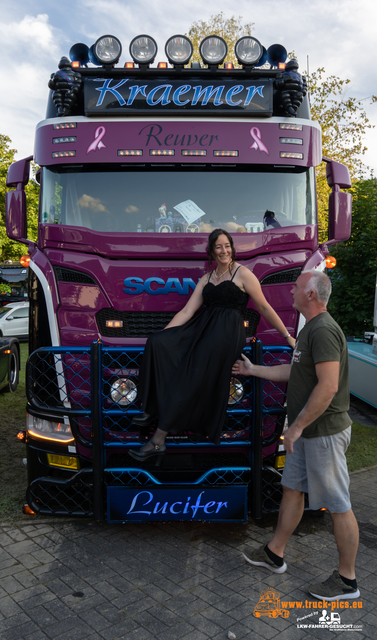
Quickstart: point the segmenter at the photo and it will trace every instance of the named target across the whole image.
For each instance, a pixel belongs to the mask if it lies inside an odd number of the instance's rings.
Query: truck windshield
[[[95,165],[43,168],[41,222],[83,227],[100,232],[126,232],[209,233],[212,229],[220,227],[230,232],[249,233],[258,233],[268,229],[298,225],[315,224],[316,220],[314,188],[314,169],[288,168],[283,169],[238,167],[166,167],[137,168],[114,166],[105,168]]]

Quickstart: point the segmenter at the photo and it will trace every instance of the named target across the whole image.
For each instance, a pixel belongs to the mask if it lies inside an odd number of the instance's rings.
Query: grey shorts
[[[348,447],[351,436],[351,426],[339,433],[329,436],[313,438],[306,438],[300,437],[294,444],[294,450],[292,454],[287,454],[281,483],[288,488],[308,493],[309,497],[309,508],[315,510],[326,508],[331,513],[344,513],[351,509],[349,490],[349,477],[345,453]]]

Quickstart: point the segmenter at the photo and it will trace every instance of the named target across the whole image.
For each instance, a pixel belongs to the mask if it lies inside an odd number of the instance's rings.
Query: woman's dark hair
[[[230,244],[232,251],[232,261],[235,262],[236,258],[235,250],[233,240],[230,234],[226,230],[218,228],[212,231],[209,236],[208,241],[207,251],[208,261],[208,271],[212,270],[212,262],[214,259],[214,247],[219,236],[224,235],[226,236]]]

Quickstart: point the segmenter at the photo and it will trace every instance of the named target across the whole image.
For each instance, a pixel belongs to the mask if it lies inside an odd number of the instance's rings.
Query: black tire
[[[8,384],[5,390],[9,392],[15,392],[17,389],[19,381],[19,353],[16,345],[14,343],[10,349],[9,361],[8,368]]]

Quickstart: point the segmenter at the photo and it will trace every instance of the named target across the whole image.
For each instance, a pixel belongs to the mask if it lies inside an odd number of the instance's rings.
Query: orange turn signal
[[[28,504],[24,504],[26,505],[23,505],[23,513],[29,515],[35,515],[35,510],[34,512]]]
[[[20,262],[23,267],[28,267],[30,262],[30,256],[28,255],[24,255],[20,258]]]
[[[330,269],[335,267],[337,262],[335,257],[330,255],[331,256],[327,256],[325,261],[326,263],[326,267]]]

